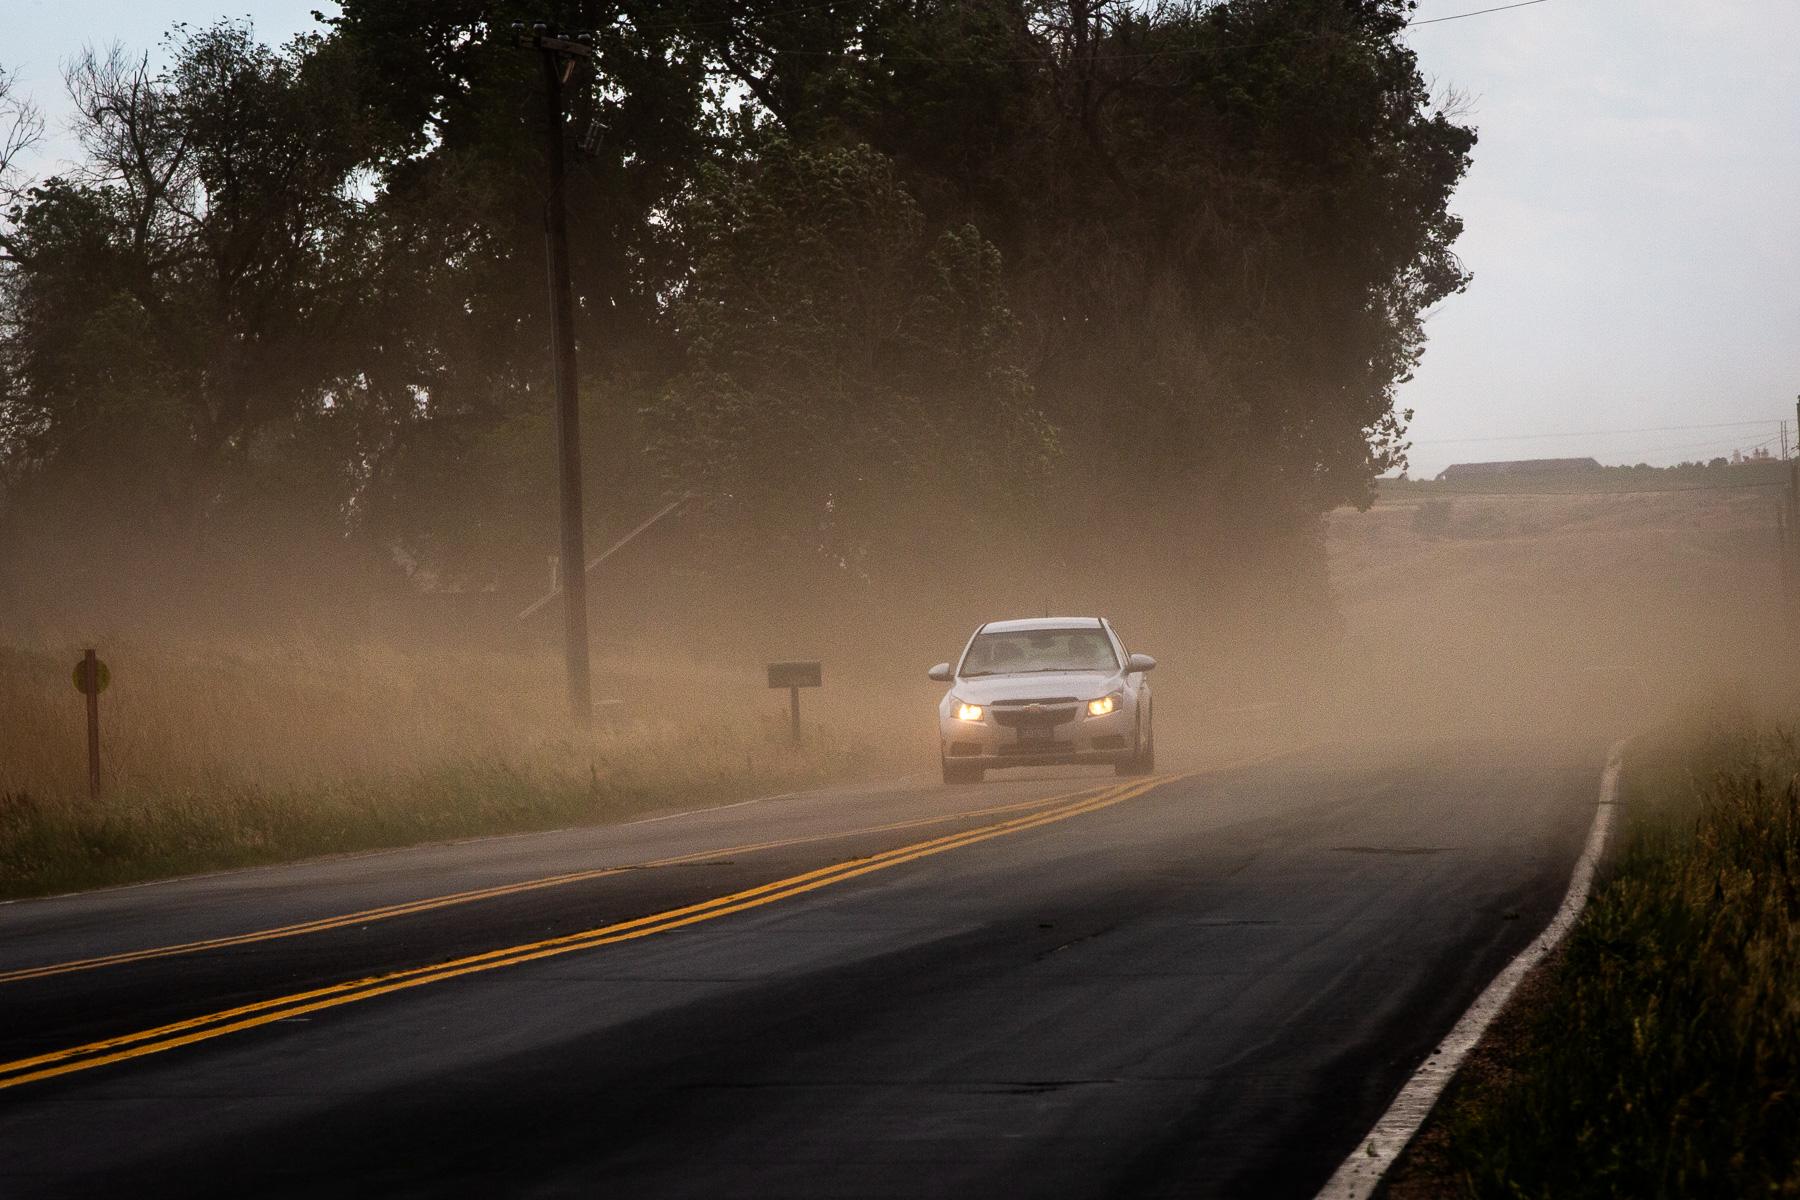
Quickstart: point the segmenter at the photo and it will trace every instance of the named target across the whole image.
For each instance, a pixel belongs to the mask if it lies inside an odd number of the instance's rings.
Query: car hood
[[[960,700],[975,704],[992,704],[1004,701],[1072,697],[1078,700],[1095,699],[1122,686],[1120,672],[1080,672],[1070,671],[984,676],[956,679],[951,690]]]

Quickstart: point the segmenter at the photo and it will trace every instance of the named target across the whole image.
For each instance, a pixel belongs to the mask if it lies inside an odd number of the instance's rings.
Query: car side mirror
[[[952,667],[947,661],[933,666],[928,672],[928,679],[939,682],[949,682],[952,678]]]
[[[1149,655],[1138,653],[1128,655],[1127,666],[1127,672],[1147,672],[1153,670],[1156,666],[1156,660]]]

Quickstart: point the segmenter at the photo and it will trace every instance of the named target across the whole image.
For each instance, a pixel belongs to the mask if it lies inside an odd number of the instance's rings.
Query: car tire
[[[1153,722],[1141,744],[1133,755],[1115,764],[1115,774],[1122,776],[1139,776],[1153,773],[1155,765],[1154,728]]]
[[[942,763],[943,782],[950,785],[975,784],[982,782],[985,771],[981,766],[965,764],[954,764],[945,759]]]

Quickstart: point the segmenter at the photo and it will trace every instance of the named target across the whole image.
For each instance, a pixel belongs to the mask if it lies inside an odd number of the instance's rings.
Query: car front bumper
[[[1131,759],[1135,753],[1135,714],[1121,710],[1103,717],[1081,716],[1050,728],[1048,741],[1032,737],[1020,727],[999,725],[990,718],[980,722],[964,722],[948,716],[940,721],[940,749],[945,762],[985,768],[1089,763],[1112,764]]]

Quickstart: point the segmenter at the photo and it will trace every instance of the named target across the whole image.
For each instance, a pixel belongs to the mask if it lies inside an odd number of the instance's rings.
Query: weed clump
[[[1461,1194],[1486,1197],[1674,1197],[1800,1194],[1800,786],[1800,755],[1793,736],[1735,712],[1710,716],[1699,729],[1661,736],[1629,758],[1623,791],[1627,817],[1619,855],[1571,937],[1503,1075],[1494,1085],[1458,1094],[1447,1117],[1444,1164]]]

